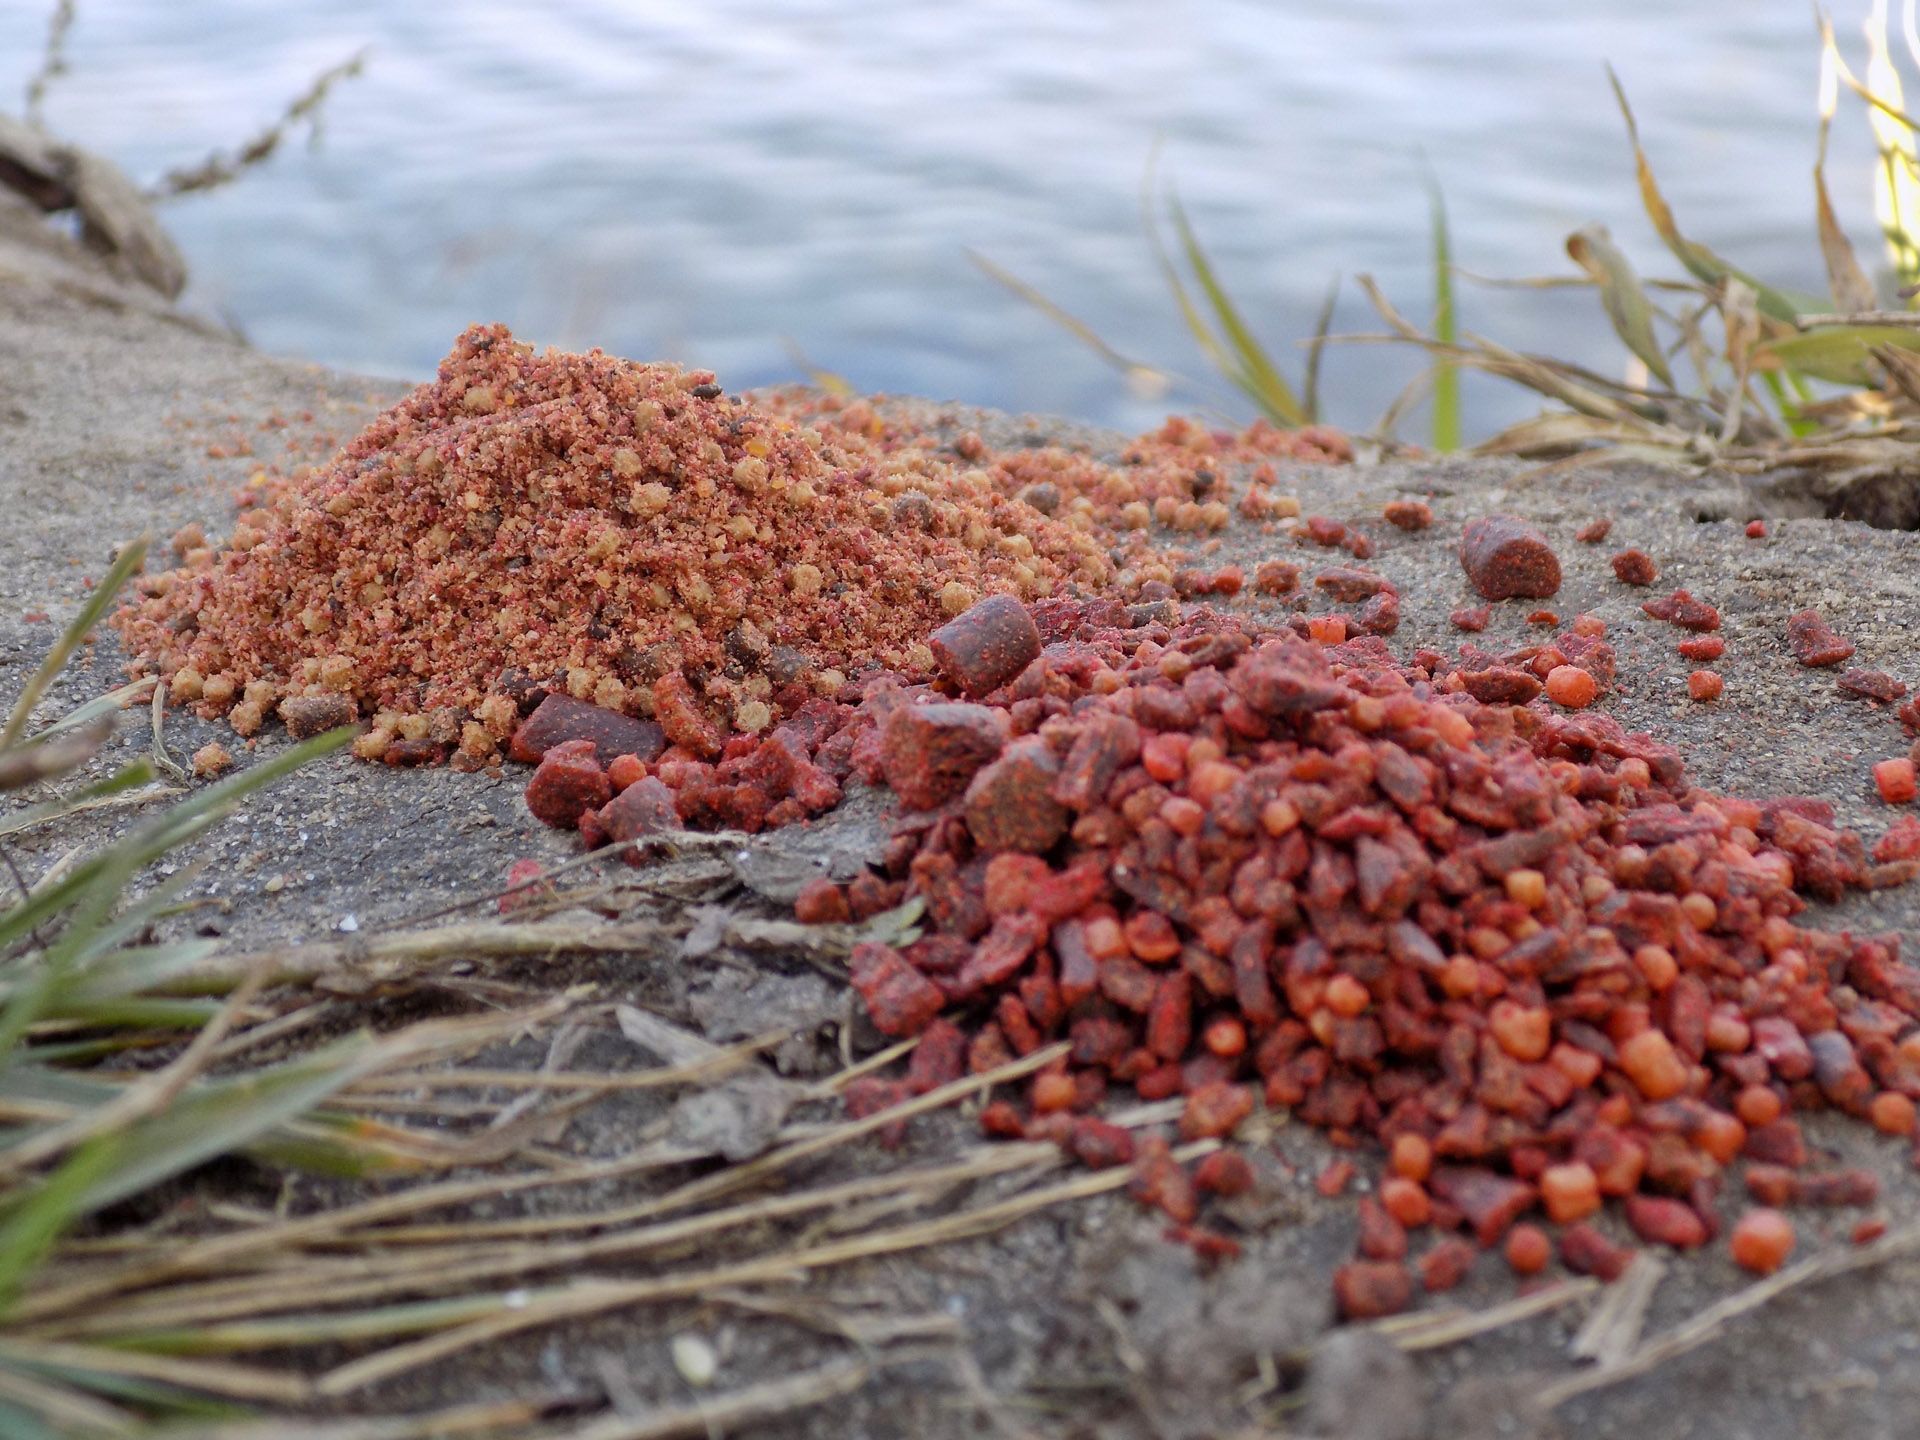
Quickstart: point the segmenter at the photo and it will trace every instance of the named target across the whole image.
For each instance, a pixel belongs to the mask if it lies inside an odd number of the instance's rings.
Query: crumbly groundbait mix
[[[495,325],[464,333],[436,377],[379,418],[326,465],[262,490],[219,550],[195,526],[175,539],[182,568],[143,579],[141,596],[115,618],[138,669],[161,674],[174,698],[251,736],[279,709],[291,725],[371,720],[357,751],[375,759],[404,742],[412,759],[448,757],[469,769],[496,760],[530,681],[636,716],[660,711],[721,732],[757,733],[812,694],[830,694],[861,669],[928,674],[927,632],[989,593],[1032,600],[1075,588],[1166,583],[1173,570],[1147,548],[1142,531],[1152,517],[1186,531],[1218,529],[1228,520],[1224,466],[1284,455],[1344,459],[1344,442],[1327,431],[1299,437],[1261,427],[1235,438],[1178,422],[1138,442],[1121,467],[1051,448],[998,457],[971,434],[947,445],[880,420],[867,404],[793,394],[755,405],[723,394],[711,374],[590,354],[538,353]],[[1247,491],[1242,509],[1284,515],[1292,500],[1269,497],[1270,464]]]

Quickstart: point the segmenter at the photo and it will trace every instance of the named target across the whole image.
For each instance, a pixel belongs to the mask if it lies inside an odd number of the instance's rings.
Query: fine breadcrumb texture
[[[1292,497],[1270,495],[1275,458],[1344,461],[1352,453],[1337,432],[1256,426],[1238,436],[1177,419],[1134,442],[1117,467],[1057,446],[994,453],[975,435],[935,437],[883,418],[868,402],[790,391],[750,404],[723,394],[711,374],[587,353],[536,352],[498,325],[471,327],[425,384],[318,468],[255,481],[223,546],[193,525],[174,538],[180,568],[143,578],[139,597],[115,617],[139,673],[159,673],[171,698],[248,735],[330,699],[329,716],[371,721],[355,753],[405,764],[448,755],[465,768],[493,762],[529,682],[632,715],[653,716],[657,700],[698,707],[720,731],[758,731],[806,700],[876,667],[922,677],[933,667],[924,636],[979,597],[1008,593],[1026,601],[1077,590],[1167,584],[1178,560],[1149,548],[1150,524],[1199,535],[1225,528],[1234,512],[1266,519],[1298,513]],[[1225,480],[1228,466],[1251,467],[1236,501]]]

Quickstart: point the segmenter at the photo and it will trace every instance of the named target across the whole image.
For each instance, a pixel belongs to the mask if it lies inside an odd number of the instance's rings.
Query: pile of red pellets
[[[1873,1204],[1872,1174],[1816,1167],[1794,1115],[1828,1105],[1911,1135],[1920,1083],[1920,976],[1899,963],[1896,940],[1799,928],[1803,898],[1904,882],[1920,860],[1873,861],[1822,801],[1723,797],[1691,786],[1675,751],[1600,714],[1549,707],[1536,666],[1612,680],[1612,650],[1584,625],[1522,657],[1395,660],[1378,636],[1331,639],[1322,619],[1275,627],[1199,607],[1177,620],[1118,602],[996,598],[930,636],[942,678],[926,685],[877,674],[710,764],[672,752],[610,765],[583,739],[546,754],[528,798],[548,818],[619,838],[756,811],[770,823],[828,806],[851,777],[890,786],[904,808],[884,865],[845,887],[818,880],[796,902],[806,921],[854,920],[918,896],[928,933],[903,949],[870,942],[853,952],[851,976],[881,1034],[920,1037],[905,1076],[859,1081],[847,1099],[862,1114],[1064,1039],[1070,1050],[980,1117],[990,1134],[1051,1138],[1088,1165],[1132,1165],[1134,1194],[1166,1212],[1174,1235],[1210,1255],[1232,1254],[1232,1237],[1204,1223],[1205,1196],[1246,1187],[1251,1169],[1230,1149],[1184,1169],[1163,1140],[1141,1140],[1099,1116],[1110,1089],[1181,1100],[1180,1138],[1227,1137],[1264,1102],[1322,1128],[1341,1146],[1383,1145],[1388,1174],[1361,1206],[1358,1254],[1334,1279],[1343,1313],[1380,1316],[1459,1282],[1483,1248],[1501,1247],[1516,1273],[1537,1273],[1555,1249],[1568,1269],[1613,1278],[1633,1254],[1591,1222],[1610,1199],[1642,1242],[1687,1248],[1709,1243],[1744,1206],[1726,1182],[1742,1158],[1748,1207],[1729,1239],[1741,1264],[1771,1269],[1793,1243],[1781,1206]]]
[[[1086,1165],[1132,1167],[1132,1191],[1203,1255],[1235,1252],[1208,1200],[1252,1185],[1252,1167],[1230,1147],[1184,1167],[1166,1136],[1139,1138],[1101,1115],[1110,1090],[1179,1103],[1178,1139],[1225,1139],[1262,1106],[1286,1109],[1348,1149],[1384,1155],[1380,1185],[1359,1203],[1357,1253],[1333,1282],[1344,1314],[1376,1317],[1458,1283],[1487,1248],[1524,1276],[1553,1264],[1611,1279],[1633,1254],[1595,1221],[1610,1200],[1639,1242],[1687,1248],[1726,1238],[1739,1264],[1775,1269],[1794,1245],[1785,1207],[1873,1205],[1874,1176],[1817,1164],[1795,1116],[1829,1106],[1911,1137],[1920,1090],[1920,975],[1900,963],[1896,940],[1800,928],[1803,899],[1901,883],[1920,870],[1920,821],[1900,821],[1869,854],[1821,800],[1732,798],[1692,787],[1674,750],[1591,709],[1615,684],[1615,653],[1596,617],[1534,610],[1535,644],[1392,654],[1401,603],[1362,530],[1316,515],[1292,527],[1294,541],[1347,552],[1309,578],[1285,559],[1205,570],[1147,543],[1151,526],[1204,537],[1241,518],[1293,519],[1271,462],[1349,458],[1330,431],[1219,433],[1179,420],[1135,441],[1118,467],[1056,447],[995,454],[976,435],[905,428],[863,401],[786,394],[743,405],[702,372],[534,351],[484,326],[466,334],[439,374],[325,465],[258,497],[223,548],[183,531],[180,569],[153,577],[116,623],[173,697],[252,735],[275,713],[295,735],[360,720],[359,754],[393,764],[534,762],[529,809],[599,846],[693,827],[759,831],[827,813],[854,782],[889,787],[901,812],[884,860],[848,885],[816,880],[795,902],[805,922],[857,921],[918,899],[925,933],[908,945],[860,944],[850,976],[880,1034],[919,1039],[904,1074],[860,1079],[846,1098],[862,1114],[1063,1041],[1066,1051],[979,1115],[989,1134],[1051,1139]],[[1468,524],[1459,559],[1480,598],[1539,603],[1559,590],[1560,562],[1542,535],[1510,516]],[[1717,608],[1679,589],[1641,607],[1686,633],[1678,653],[1703,664],[1724,654]],[[1269,622],[1189,602],[1244,590],[1297,603],[1314,592],[1346,610]],[[1788,618],[1784,639],[1801,665],[1838,666],[1854,648],[1811,610]],[[1883,706],[1907,699],[1880,671],[1846,670],[1840,691]],[[1889,804],[1916,797],[1911,755],[1874,767]],[[1632,549],[1611,561],[1622,584],[1652,585],[1656,565]],[[1382,518],[1408,532],[1432,525],[1429,506],[1402,499]],[[1688,693],[1711,703],[1722,677],[1696,670]],[[1491,619],[1477,604],[1451,617],[1469,635]],[[1355,1172],[1342,1160],[1320,1178],[1336,1194]],[[1920,702],[1895,713],[1920,731]]]

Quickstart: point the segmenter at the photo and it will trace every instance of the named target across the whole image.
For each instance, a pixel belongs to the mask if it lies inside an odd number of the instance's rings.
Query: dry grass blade
[[[567,1403],[566,1397],[556,1396],[464,1405],[408,1416],[302,1422],[285,1418],[263,1421],[239,1421],[195,1426],[191,1440],[455,1440],[459,1437],[493,1437],[497,1440],[530,1440],[528,1427]]]
[[[1453,1310],[1422,1312],[1381,1320],[1370,1327],[1404,1351],[1419,1351],[1454,1344],[1554,1310],[1592,1295],[1600,1286],[1591,1278],[1580,1278],[1548,1286],[1543,1289],[1476,1312]]]
[[[303,1377],[225,1361],[149,1355],[106,1347],[9,1337],[0,1341],[0,1358],[30,1366],[158,1382],[171,1386],[187,1387],[231,1399],[296,1404],[311,1398],[311,1387]]]
[[[1608,1286],[1569,1347],[1573,1357],[1606,1366],[1620,1363],[1638,1346],[1652,1297],[1667,1269],[1666,1264],[1650,1251],[1640,1251],[1617,1281]]]
[[[424,1228],[415,1232],[363,1232],[362,1245],[378,1242],[388,1247],[371,1255],[323,1259],[282,1255],[258,1273],[128,1296],[109,1315],[77,1317],[79,1323],[42,1327],[59,1336],[113,1335],[144,1326],[175,1328],[279,1313],[317,1292],[338,1305],[446,1293],[460,1287],[674,1250],[814,1213],[840,1214],[865,1201],[887,1196],[932,1199],[966,1183],[1055,1166],[1060,1156],[1054,1146],[989,1146],[957,1163],[893,1172],[785,1195],[771,1196],[666,1222],[569,1243],[544,1242],[513,1247],[498,1245],[499,1236],[474,1237],[466,1224]],[[612,1223],[607,1215],[564,1216],[547,1226],[548,1235],[590,1226],[576,1222]],[[410,1255],[398,1247],[420,1242],[432,1243],[432,1250]]]
[[[319,74],[300,95],[291,102],[280,118],[231,154],[216,152],[194,166],[170,171],[149,193],[149,198],[157,200],[214,189],[231,182],[272,156],[293,127],[306,120],[317,129],[319,110],[336,84],[361,74],[370,53],[364,49]]]
[[[1107,364],[1121,373],[1131,389],[1144,394],[1164,393],[1171,385],[1172,377],[1165,372],[1132,359],[1113,347],[1089,325],[1060,306],[1040,291],[977,251],[965,249],[966,257],[987,276],[1033,307],[1077,339]]]
[[[1123,1187],[1132,1179],[1129,1169],[1094,1172],[968,1211],[802,1249],[778,1252],[731,1264],[635,1281],[586,1280],[547,1291],[478,1298],[469,1306],[472,1314],[444,1324],[396,1315],[403,1328],[388,1334],[439,1328],[433,1333],[343,1365],[321,1376],[316,1387],[319,1395],[342,1396],[526,1329],[607,1313],[637,1305],[686,1298],[719,1287],[765,1283],[857,1261],[985,1235],[1041,1210]],[[288,1333],[284,1327],[272,1325],[202,1332],[216,1345],[249,1348],[280,1343]],[[1174,1153],[1183,1160],[1218,1148],[1215,1142],[1201,1142]],[[364,1337],[382,1334],[374,1325],[361,1324],[352,1333]]]
[[[1589,1391],[1604,1388],[1644,1374],[1719,1337],[1729,1323],[1760,1308],[1785,1293],[1814,1282],[1903,1259],[1920,1249],[1920,1224],[1887,1235],[1875,1243],[1849,1251],[1835,1251],[1810,1258],[1747,1286],[1639,1346],[1634,1352],[1615,1365],[1577,1374],[1545,1387],[1539,1394],[1540,1404],[1550,1409]]]
[[[25,93],[24,116],[28,123],[36,127],[42,127],[45,96],[53,81],[67,73],[66,52],[67,41],[76,17],[76,0],[57,0],[49,24],[49,28],[40,63],[27,85]]]
[[[113,734],[113,725],[110,719],[98,723],[76,735],[0,751],[0,791],[15,790],[69,773],[92,758]]]
[[[874,1377],[875,1366],[866,1359],[847,1358],[776,1380],[765,1381],[714,1396],[691,1405],[661,1408],[634,1415],[611,1415],[565,1429],[547,1429],[528,1436],[526,1440],[684,1440],[688,1437],[718,1436],[755,1423],[776,1420],[858,1391]]]
[[[1791,324],[1798,308],[1790,298],[1730,265],[1705,246],[1686,238],[1680,231],[1671,210],[1658,185],[1640,139],[1636,121],[1618,76],[1608,65],[1608,78],[1625,123],[1635,160],[1637,178],[1643,206],[1656,231],[1687,270],[1709,285],[1717,285],[1730,275],[1753,287],[1761,310],[1776,319]]]

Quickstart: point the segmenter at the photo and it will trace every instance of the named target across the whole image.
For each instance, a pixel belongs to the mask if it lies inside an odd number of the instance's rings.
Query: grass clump
[[[1296,426],[1320,421],[1318,362],[1329,343],[1385,343],[1418,347],[1428,363],[1372,429],[1378,452],[1396,451],[1396,425],[1415,400],[1431,395],[1431,449],[1444,452],[1462,447],[1459,373],[1468,369],[1521,385],[1552,403],[1542,413],[1478,442],[1472,451],[1578,463],[1629,457],[1683,469],[1795,466],[1833,473],[1836,488],[1895,469],[1900,458],[1886,446],[1911,440],[1920,424],[1920,254],[1920,150],[1891,51],[1884,5],[1865,27],[1870,61],[1864,82],[1847,67],[1826,17],[1817,16],[1821,46],[1819,157],[1812,172],[1815,219],[1830,295],[1803,295],[1754,275],[1684,231],[1659,183],[1623,86],[1609,68],[1608,78],[1631,148],[1641,209],[1682,275],[1645,280],[1602,223],[1583,225],[1564,241],[1575,274],[1494,283],[1541,289],[1593,290],[1626,354],[1618,377],[1547,355],[1522,352],[1461,328],[1454,296],[1456,268],[1440,189],[1429,183],[1434,318],[1427,326],[1410,319],[1363,273],[1357,282],[1386,326],[1382,334],[1330,336],[1331,298],[1305,340],[1301,385],[1294,386],[1254,334],[1170,187],[1156,187],[1150,166],[1144,216],[1151,249],[1176,307],[1210,365],[1271,421]],[[1890,267],[1893,293],[1881,294],[1837,220],[1824,175],[1828,133],[1842,87],[1864,101],[1877,149],[1874,204]],[[1125,357],[1019,280],[981,260],[990,274],[1069,327],[1097,353],[1132,374],[1164,374]],[[1920,36],[1908,23],[1905,42],[1920,65]]]

